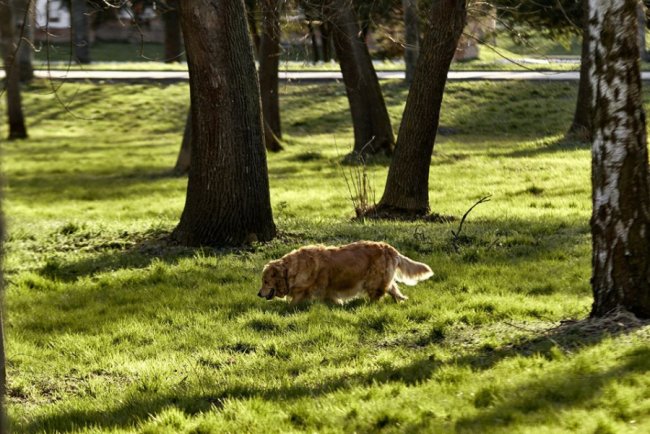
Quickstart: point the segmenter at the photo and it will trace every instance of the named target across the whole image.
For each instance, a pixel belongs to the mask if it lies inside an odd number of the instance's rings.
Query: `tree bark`
[[[194,246],[202,245],[231,246],[257,241],[268,241],[274,237],[276,231],[272,216],[263,132],[259,86],[253,55],[253,49],[247,27],[246,12],[243,0],[180,0],[180,14],[190,75],[192,151],[185,208],[172,236],[182,244]]]
[[[585,141],[591,141],[592,120],[593,116],[591,105],[591,89],[589,73],[590,67],[589,42],[589,24],[588,20],[589,14],[589,0],[582,0],[583,8],[583,14],[582,23],[583,29],[581,55],[581,61],[579,85],[575,111],[573,121],[567,133],[567,137]]]
[[[90,48],[89,25],[87,0],[71,0],[71,10],[72,32],[76,58],[79,63],[83,64],[87,64],[91,63]]]
[[[35,1],[31,0],[21,0],[16,3],[17,33],[19,40],[18,54],[17,55],[20,66],[20,81],[24,83],[31,81],[34,77],[33,60],[34,21]]]
[[[641,0],[639,0],[637,7],[638,33],[639,56],[641,60],[648,60],[648,54],[646,50],[646,16],[644,2]]]
[[[8,419],[6,407],[7,384],[6,365],[7,365],[4,344],[4,290],[3,288],[2,303],[0,306],[0,433],[4,434],[9,432],[8,429]],[[0,269],[0,275],[3,273]]]
[[[597,317],[622,309],[643,317],[650,317],[650,188],[648,178],[648,158],[645,119],[642,100],[637,33],[637,0],[590,0],[590,39],[592,106],[594,112],[592,152],[592,192],[593,209],[591,224],[593,250],[592,255],[593,274],[592,281],[594,300],[591,315]]]
[[[390,168],[384,193],[376,212],[398,215],[424,215],[429,212],[428,189],[429,168],[439,121],[441,105],[448,71],[460,37],[466,22],[467,13],[465,0],[434,0],[429,13],[430,26],[423,41],[417,66],[408,96],[398,136],[398,141]]]
[[[410,84],[412,82],[414,71],[416,66],[419,53],[419,34],[417,0],[402,0],[404,14],[405,36],[405,46],[404,50],[405,66],[405,81]]]
[[[259,74],[262,108],[265,125],[265,138],[266,148],[270,151],[276,152],[283,149],[279,140],[282,136],[279,103],[279,81],[278,77],[280,50],[280,9],[284,0],[261,0],[262,22],[262,32],[259,53]]]
[[[312,20],[308,19],[308,30],[312,47],[312,55],[313,63],[316,64],[319,62],[320,58],[318,42],[316,34]]]
[[[261,42],[261,38],[258,32],[257,27],[256,13],[257,5],[257,0],[245,0],[246,9],[247,13],[247,19],[249,27],[254,46],[254,52],[256,57],[259,53],[259,51]]]
[[[183,51],[181,30],[178,9],[178,0],[171,1],[167,1],[168,8],[162,12],[162,16],[164,27],[164,45],[165,49],[164,58],[166,63],[182,62],[182,55]]]
[[[372,11],[374,1],[372,2],[360,1],[362,2],[356,2],[353,0],[351,3],[353,11],[358,18],[360,28],[361,32],[360,35],[362,40],[366,41],[370,31],[371,17],[371,9]]]
[[[311,4],[310,1],[300,0],[297,3],[299,8],[302,9],[303,13],[304,13],[312,48],[312,55],[313,63],[317,63],[320,59],[320,52],[318,40],[318,37],[315,26],[317,25],[317,21],[316,16],[317,16],[318,8],[314,7],[315,5]]]
[[[328,0],[326,10],[327,18],[332,24],[335,49],[338,57],[349,102],[354,132],[354,148],[351,156],[353,159],[362,158],[382,152],[388,155],[392,154],[394,147],[394,136],[391,123],[376,73],[366,43],[359,37],[360,31],[358,22],[349,0]]]
[[[190,109],[187,116],[182,142],[177,161],[173,170],[174,174],[179,176],[188,174],[190,170],[192,149],[191,145],[192,141],[192,130],[191,109]]]
[[[0,211],[0,434],[8,433],[8,420],[6,408],[7,384],[6,366],[7,366],[6,360],[4,330],[5,295],[4,284],[3,264],[4,240],[5,233],[4,226],[4,217]],[[0,200],[2,195],[0,191]]]
[[[2,53],[6,75],[5,82],[7,101],[7,109],[9,128],[8,139],[16,139],[27,138],[27,132],[23,112],[20,85],[20,64],[16,59],[17,47],[17,43],[15,35],[15,25],[11,0],[0,1],[0,42],[2,46]]]
[[[324,21],[320,24],[321,41],[322,53],[322,60],[326,63],[332,61],[332,38],[331,23]]]

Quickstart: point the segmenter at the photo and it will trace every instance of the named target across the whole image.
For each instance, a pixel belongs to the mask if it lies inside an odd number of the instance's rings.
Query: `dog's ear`
[[[275,288],[278,296],[282,297],[287,295],[289,291],[288,282],[288,272],[285,264],[280,263],[275,265],[275,273],[276,283]]]

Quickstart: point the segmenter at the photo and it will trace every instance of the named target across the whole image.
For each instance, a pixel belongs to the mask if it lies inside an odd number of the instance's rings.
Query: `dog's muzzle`
[[[275,289],[273,288],[272,288],[267,296],[262,295],[261,290],[258,293],[258,297],[263,298],[267,299],[265,300],[270,300],[274,297],[275,293]]]

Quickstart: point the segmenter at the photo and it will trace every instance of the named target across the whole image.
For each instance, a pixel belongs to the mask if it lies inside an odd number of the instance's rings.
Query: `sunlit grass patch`
[[[649,425],[647,327],[587,336],[556,328],[560,320],[585,318],[590,308],[590,156],[588,146],[562,139],[572,114],[577,86],[567,83],[449,83],[437,143],[431,164],[430,197],[432,212],[459,217],[480,198],[490,193],[491,200],[472,211],[464,225],[462,242],[453,243],[458,223],[355,221],[341,163],[353,140],[343,84],[280,86],[286,151],[268,156],[272,202],[279,238],[243,249],[190,249],[170,243],[166,237],[180,219],[187,180],[171,176],[188,106],[188,86],[66,84],[60,91],[61,100],[70,103],[72,115],[54,100],[43,82],[25,89],[31,140],[5,144],[5,212],[8,223],[6,268],[9,410],[15,432],[456,432],[645,432]],[[341,244],[361,239],[388,241],[406,255],[430,264],[436,275],[416,286],[401,288],[410,298],[406,303],[354,301],[340,308],[312,302],[293,309],[282,301],[267,302],[256,297],[263,263],[309,243]],[[408,91],[399,81],[383,83],[396,132]],[[366,166],[369,183],[382,194],[389,162],[380,159]]]

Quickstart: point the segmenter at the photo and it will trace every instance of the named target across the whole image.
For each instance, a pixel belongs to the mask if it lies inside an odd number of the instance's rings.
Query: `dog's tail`
[[[426,280],[434,274],[430,267],[426,264],[414,261],[405,256],[398,254],[397,259],[398,261],[395,276],[395,280],[403,283],[407,285],[412,286],[416,284],[420,281]]]

